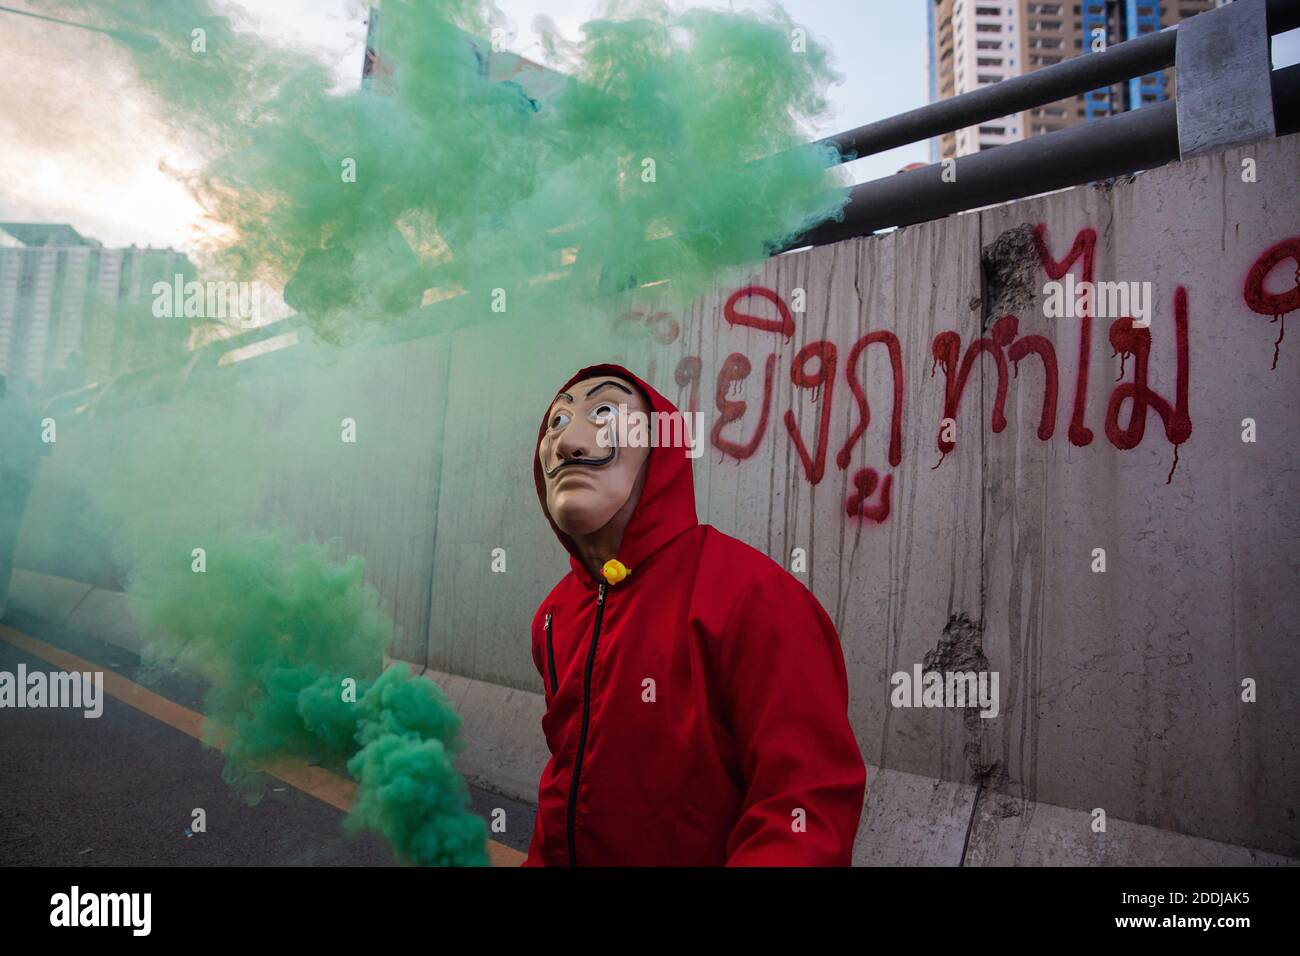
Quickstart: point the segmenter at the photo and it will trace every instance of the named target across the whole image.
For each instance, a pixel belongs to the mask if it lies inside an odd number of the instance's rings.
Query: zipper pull
[[[598,606],[603,606],[605,600],[606,590],[609,585],[603,581],[598,587]]]
[[[544,622],[544,627],[549,628],[551,621],[552,616],[550,612],[545,615]]]

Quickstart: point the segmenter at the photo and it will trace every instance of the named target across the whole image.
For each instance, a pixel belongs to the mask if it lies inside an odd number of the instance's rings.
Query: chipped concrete
[[[942,675],[951,672],[983,674],[991,669],[983,648],[983,630],[965,611],[951,616],[935,649],[926,653],[923,659],[923,673],[936,672]],[[973,782],[982,782],[997,770],[996,762],[990,763],[984,759],[984,734],[988,724],[980,715],[979,706],[967,706],[962,711],[963,721],[968,737],[963,749],[971,770]]]
[[[1033,239],[1033,224],[1026,223],[1004,231],[981,250],[981,263],[984,277],[983,290],[983,324],[986,329],[991,320],[1008,313],[1020,313],[1031,307],[1042,284],[1042,274]]]
[[[951,616],[935,649],[926,653],[923,661],[924,671],[987,671],[990,665],[983,651],[983,630],[965,611]]]

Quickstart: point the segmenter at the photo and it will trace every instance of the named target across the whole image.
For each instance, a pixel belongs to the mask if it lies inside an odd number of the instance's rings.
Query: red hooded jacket
[[[809,590],[769,557],[696,519],[691,461],[682,448],[651,448],[643,490],[616,556],[631,572],[614,586],[589,575],[571,538],[550,519],[537,447],[532,458],[537,493],[553,529],[571,556],[571,569],[543,601],[532,622],[532,654],[545,685],[544,732],[551,755],[540,780],[538,813],[525,865],[848,865],[865,793],[865,766],[847,716],[847,673],[834,624]],[[670,402],[621,366],[601,365],[583,369],[560,389],[596,374],[616,375],[638,385],[654,412],[676,412]]]

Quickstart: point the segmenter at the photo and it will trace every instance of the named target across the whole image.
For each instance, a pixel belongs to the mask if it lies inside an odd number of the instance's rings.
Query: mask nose
[[[556,453],[561,461],[593,457],[595,446],[594,438],[579,420],[569,424],[557,441],[556,448]]]

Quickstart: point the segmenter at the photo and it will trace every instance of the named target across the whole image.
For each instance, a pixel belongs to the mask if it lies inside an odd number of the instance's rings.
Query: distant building
[[[931,101],[951,97],[1084,54],[1104,42],[1105,47],[1177,24],[1183,20],[1221,5],[1225,0],[1082,0],[1074,3],[1033,0],[922,0],[927,3]],[[943,135],[932,142],[932,159],[938,160],[973,153],[1164,100],[1173,95],[1173,70],[1165,71]]]
[[[530,103],[534,111],[541,111],[543,102],[559,94],[569,81],[569,77],[509,51],[493,51],[491,42],[457,30],[463,37],[466,47],[472,51],[482,76],[493,82],[508,83],[518,86]],[[366,47],[363,60],[362,79],[363,88],[391,93],[394,81],[392,65],[381,54],[380,11],[372,6],[368,11]]]
[[[494,41],[474,36],[450,24],[444,24],[463,44],[461,52],[472,57],[473,67],[479,77],[489,83],[512,88],[517,97],[513,102],[520,110],[545,115],[573,79],[510,51],[493,49]],[[371,6],[368,13],[366,45],[362,69],[362,89],[381,95],[396,95],[399,74],[392,43],[386,43],[379,9]],[[424,229],[420,237],[404,231],[401,223],[395,222],[393,227],[402,234],[400,241],[410,250],[411,260],[403,264],[409,269],[417,257],[435,268],[451,259],[454,254],[435,227]],[[308,298],[311,281],[300,282],[298,278],[329,258],[329,249],[305,256],[298,272],[285,287],[285,300],[292,308],[306,312],[312,310],[312,303]],[[423,290],[415,304],[427,306],[465,293],[457,282],[442,283],[435,277],[431,286]],[[405,258],[405,251],[394,242],[395,255]]]
[[[43,394],[51,394],[157,363],[186,351],[191,324],[180,318],[154,318],[152,285],[159,281],[173,282],[178,272],[189,282],[198,272],[185,255],[170,249],[137,248],[109,249],[64,224],[0,223],[0,373],[13,381],[26,381]]]

